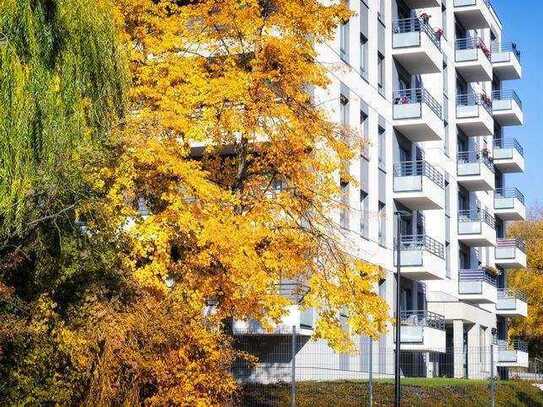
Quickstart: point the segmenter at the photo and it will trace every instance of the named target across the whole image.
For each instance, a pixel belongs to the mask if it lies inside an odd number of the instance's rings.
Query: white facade
[[[350,201],[350,209],[338,216],[360,257],[381,267],[387,274],[377,289],[393,308],[395,292],[395,264],[394,247],[397,211],[401,211],[401,306],[405,329],[402,333],[402,351],[446,353],[448,349],[472,349],[487,346],[495,341],[507,339],[507,317],[525,314],[525,301],[514,296],[504,311],[497,312],[498,291],[507,289],[507,268],[526,264],[521,241],[502,246],[507,221],[525,218],[524,196],[515,189],[508,188],[505,173],[524,171],[524,158],[520,143],[507,137],[506,126],[523,124],[522,103],[514,92],[514,79],[520,79],[522,69],[516,45],[503,41],[502,25],[496,12],[486,0],[349,0],[349,6],[355,13],[348,23],[339,28],[335,41],[319,47],[319,62],[328,70],[331,83],[328,88],[315,90],[315,99],[329,111],[333,120],[359,130],[368,143],[358,158],[350,162],[350,171],[360,181],[358,185],[344,185],[343,202]],[[454,351],[454,377],[464,377],[482,367],[474,365],[476,359]],[[393,327],[389,333],[374,344],[375,348],[394,349]],[[514,359],[503,352],[503,368],[516,366]],[[387,362],[389,366],[394,356],[386,352]],[[490,362],[487,354],[482,368]],[[510,309],[511,302],[520,310]]]

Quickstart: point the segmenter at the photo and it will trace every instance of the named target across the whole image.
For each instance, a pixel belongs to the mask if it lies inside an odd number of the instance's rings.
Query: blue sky
[[[503,24],[504,41],[516,42],[521,52],[521,62],[523,69],[523,79],[519,81],[507,81],[502,88],[516,90],[523,103],[525,122],[525,127],[509,127],[505,129],[505,137],[515,137],[524,148],[526,159],[526,172],[522,174],[506,174],[506,187],[518,187],[526,196],[528,206],[543,205],[543,36],[540,31],[543,27],[543,3],[539,0],[491,0]]]

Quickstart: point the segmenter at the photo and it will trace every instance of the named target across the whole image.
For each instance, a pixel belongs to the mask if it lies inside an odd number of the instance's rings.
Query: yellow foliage
[[[127,147],[121,166],[114,171],[108,206],[112,216],[135,220],[127,230],[133,244],[130,266],[142,287],[175,299],[178,290],[168,288],[168,280],[191,294],[192,306],[203,309],[210,300],[217,304],[215,317],[218,321],[253,318],[270,327],[284,316],[289,302],[276,288],[283,281],[294,281],[309,288],[300,306],[316,308],[319,315],[315,337],[326,338],[336,349],[352,349],[350,338],[340,323],[339,310],[347,313],[351,332],[376,337],[384,331],[388,316],[387,304],[374,291],[380,275],[378,269],[353,257],[348,251],[332,214],[338,209],[340,163],[353,157],[354,151],[345,141],[345,131],[330,121],[324,112],[312,103],[309,89],[328,85],[324,69],[317,63],[316,45],[330,39],[336,24],[350,14],[342,5],[325,6],[318,0],[172,1],[122,0],[118,1],[130,43],[133,80],[131,112],[121,136]],[[144,199],[149,213],[141,217],[136,210],[137,199]]]

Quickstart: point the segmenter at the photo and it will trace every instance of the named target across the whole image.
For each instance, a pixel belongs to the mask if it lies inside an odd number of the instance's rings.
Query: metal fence
[[[357,344],[357,351],[353,353],[336,353],[323,341],[314,341],[308,336],[299,335],[294,328],[292,334],[249,336],[238,337],[237,347],[250,356],[252,360],[237,360],[232,372],[241,387],[232,405],[242,407],[309,406],[313,407],[328,406],[394,406],[394,387],[395,353],[394,348],[380,341],[371,341],[367,338],[361,337]],[[404,346],[417,346],[402,343],[402,350],[400,355],[401,389],[402,405],[409,406],[415,405],[426,406],[442,405],[439,398],[448,398],[459,401],[467,401],[466,386],[470,382],[474,387],[474,391],[491,406],[496,397],[498,386],[498,355],[501,348],[520,349],[516,342],[507,347],[502,341],[476,347],[450,347],[433,351],[418,351],[404,350]],[[422,324],[431,329],[445,333],[441,326]]]

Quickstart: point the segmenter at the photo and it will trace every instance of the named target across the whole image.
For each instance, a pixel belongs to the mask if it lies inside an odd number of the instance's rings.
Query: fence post
[[[295,362],[296,354],[296,345],[297,339],[296,326],[292,326],[292,338],[291,355],[292,359],[291,364],[291,407],[296,407],[296,360]]]
[[[494,362],[494,344],[491,344],[490,347],[491,356],[490,354],[491,380],[491,407],[495,407],[496,401],[496,381],[494,371],[495,371]]]
[[[369,367],[368,388],[368,401],[369,407],[373,407],[373,340],[370,336],[369,345]]]

